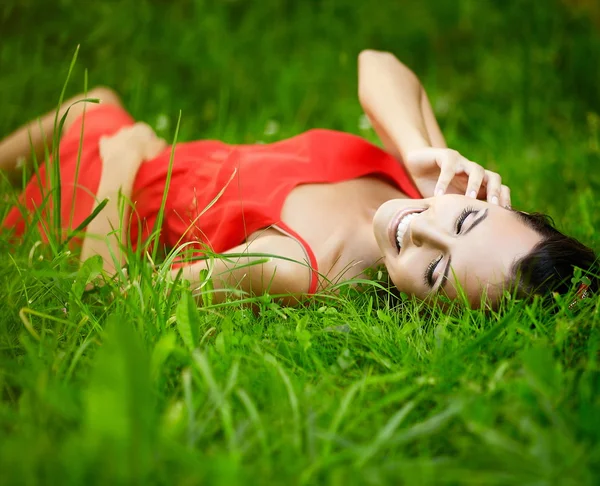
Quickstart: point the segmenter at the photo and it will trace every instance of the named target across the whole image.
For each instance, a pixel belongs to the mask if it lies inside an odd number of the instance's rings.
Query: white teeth
[[[403,217],[398,226],[396,236],[399,249],[402,245],[402,241],[404,237],[406,231],[409,225],[412,220],[418,213],[411,213],[404,217]]]

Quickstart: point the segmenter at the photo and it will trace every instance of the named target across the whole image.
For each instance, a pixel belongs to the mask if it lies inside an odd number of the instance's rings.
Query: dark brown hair
[[[598,289],[598,279],[587,272],[594,272],[597,265],[597,258],[594,251],[577,240],[562,233],[555,228],[552,220],[549,216],[538,213],[527,213],[515,211],[521,221],[541,235],[542,239],[529,253],[514,263],[511,274],[511,281],[516,287],[517,294],[523,297],[554,292],[561,294],[567,293],[572,289],[574,284],[572,280],[578,268],[582,270],[582,274],[590,280],[589,293],[595,293]]]

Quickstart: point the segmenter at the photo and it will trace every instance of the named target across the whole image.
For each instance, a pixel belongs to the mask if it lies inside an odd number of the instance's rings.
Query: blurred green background
[[[515,203],[527,209],[545,209],[561,219],[576,195],[600,183],[600,172],[593,170],[598,160],[598,113],[600,109],[600,8],[595,0],[462,0],[361,2],[354,0],[296,1],[181,0],[173,1],[60,1],[5,0],[0,7],[0,77],[1,135],[55,105],[76,45],[82,45],[76,70],[69,86],[69,95],[83,90],[83,70],[88,68],[90,85],[105,84],[117,90],[134,116],[152,123],[170,134],[180,109],[183,114],[183,138],[216,137],[235,142],[278,139],[312,127],[328,127],[360,133],[355,59],[362,48],[389,50],[414,69],[425,84],[450,145],[471,158],[498,169],[513,188]],[[279,129],[272,135],[263,134],[270,119],[276,121]]]
[[[82,289],[93,267],[74,271],[67,255],[14,247],[0,240],[0,484],[122,484],[138,482],[161,484],[466,484],[595,485],[600,474],[600,382],[598,308],[593,302],[577,316],[565,309],[550,316],[536,303],[518,308],[517,316],[506,322],[477,312],[427,314],[408,304],[391,310],[368,293],[334,304],[290,310],[262,298],[257,315],[237,307],[194,311],[181,289],[169,294],[155,276],[142,276],[138,294],[108,287],[86,296]],[[114,87],[134,116],[153,125],[162,136],[171,137],[181,110],[181,139],[218,138],[231,142],[273,141],[316,126],[346,130],[376,141],[375,134],[361,123],[362,112],[357,100],[356,57],[362,48],[389,50],[414,69],[424,83],[450,147],[500,172],[513,191],[513,206],[553,214],[560,227],[598,249],[600,217],[600,3],[596,0],[384,0],[377,2],[350,0],[112,0],[2,0],[0,7],[0,137],[56,105],[77,45],[81,46],[67,96],[83,91],[85,69],[91,84]]]

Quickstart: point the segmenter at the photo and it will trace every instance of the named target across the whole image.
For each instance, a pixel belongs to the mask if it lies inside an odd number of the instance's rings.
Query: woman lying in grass
[[[592,250],[553,229],[545,217],[514,211],[510,209],[510,192],[499,176],[447,147],[419,79],[391,54],[365,50],[359,57],[359,99],[387,151],[381,149],[356,136],[328,130],[312,130],[290,139],[267,145],[229,145],[216,141],[196,141],[168,147],[147,125],[136,123],[122,107],[116,95],[105,87],[91,90],[86,97],[101,99],[99,104],[73,104],[65,123],[60,149],[62,224],[66,230],[80,226],[99,202],[109,197],[109,202],[88,226],[81,250],[82,261],[94,254],[102,255],[108,273],[125,264],[122,247],[128,237],[134,249],[149,238],[156,223],[161,227],[160,242],[168,248],[193,247],[198,255],[208,250],[231,257],[194,260],[173,269],[197,287],[204,269],[211,268],[214,290],[236,289],[214,295],[220,301],[228,294],[282,294],[287,304],[348,279],[364,276],[365,271],[384,263],[396,288],[424,300],[440,292],[454,299],[462,288],[471,305],[480,306],[483,296],[492,306],[505,289],[515,288],[519,293],[569,291],[575,266],[587,271],[596,260]],[[53,113],[9,136],[0,145],[0,165],[7,170],[14,169],[15,161],[33,148],[40,158],[54,123]],[[3,224],[22,235],[43,200],[40,189],[47,177],[44,168],[33,178]],[[135,205],[131,212],[119,210],[119,192]],[[163,221],[159,215],[167,183],[168,189]],[[63,104],[62,114],[82,95]],[[40,212],[42,232],[47,213]]]

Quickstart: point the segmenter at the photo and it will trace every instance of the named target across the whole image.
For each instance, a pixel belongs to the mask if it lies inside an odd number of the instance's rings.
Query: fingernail
[[[477,195],[476,191],[472,191],[469,193],[469,197],[474,198],[478,197],[477,196]]]
[[[439,189],[435,192],[435,196],[440,196],[444,195],[444,191],[442,189]]]
[[[497,196],[493,196],[491,200],[491,203],[497,205],[498,205],[499,201],[498,197]]]

